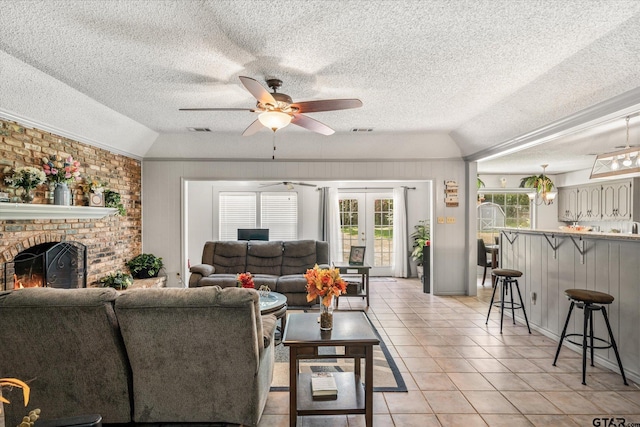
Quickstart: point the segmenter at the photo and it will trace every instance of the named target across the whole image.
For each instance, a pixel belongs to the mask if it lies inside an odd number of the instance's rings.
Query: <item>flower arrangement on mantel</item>
[[[75,180],[78,181],[81,179],[79,169],[80,163],[74,160],[72,156],[70,156],[65,159],[60,158],[54,155],[50,158],[46,157],[42,158],[43,165],[42,168],[48,180],[54,183],[64,183],[68,184]]]
[[[322,305],[328,307],[332,302],[334,296],[337,297],[346,292],[347,284],[341,277],[338,270],[334,267],[323,269],[316,264],[313,269],[308,269],[304,275],[307,282],[306,291],[307,289],[307,301],[312,302],[320,297]]]
[[[96,177],[84,177],[83,181],[80,185],[84,193],[88,193],[101,194],[105,191],[105,187],[106,187],[108,183],[100,180]]]
[[[44,172],[38,168],[27,166],[15,168],[10,176],[5,177],[5,182],[9,185],[15,188],[21,188],[23,191],[23,200],[28,201],[32,200],[31,193],[37,186],[45,182],[46,176]],[[30,198],[31,200],[24,200]]]
[[[250,272],[245,272],[247,273],[242,273],[238,274],[236,278],[238,287],[245,288],[255,289],[255,286],[253,278]]]
[[[23,398],[25,407],[28,405],[30,393],[30,388],[27,384],[20,380],[15,378],[0,378],[0,387],[17,387],[23,389]],[[35,423],[39,417],[41,412],[40,409],[34,409],[28,413],[28,415],[24,417],[21,423],[18,427],[33,427]],[[5,398],[0,395],[0,402],[9,404],[10,402]]]

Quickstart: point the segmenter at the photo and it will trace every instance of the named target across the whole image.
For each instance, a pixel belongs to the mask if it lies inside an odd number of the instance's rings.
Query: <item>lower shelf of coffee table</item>
[[[333,372],[338,391],[337,398],[329,399],[325,398],[315,399],[312,396],[311,383],[311,374],[307,373],[300,373],[298,376],[297,411],[298,415],[343,414],[365,414],[365,395],[364,384],[351,372]]]

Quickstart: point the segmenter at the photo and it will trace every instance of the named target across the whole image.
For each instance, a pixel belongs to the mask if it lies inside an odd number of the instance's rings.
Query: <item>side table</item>
[[[264,294],[260,294],[260,306],[261,314],[271,314],[275,315],[277,319],[281,319],[281,334],[284,330],[286,325],[287,297],[280,293],[271,291]]]
[[[345,297],[359,297],[366,298],[367,306],[369,306],[369,275],[371,266],[366,264],[362,265],[354,265],[347,263],[342,262],[338,262],[333,264],[334,267],[339,270],[340,274],[346,274],[353,273],[361,275],[362,289],[356,294],[344,294],[337,298],[336,303],[336,308],[339,304],[339,299]]]
[[[369,320],[363,312],[355,311],[334,312],[333,331],[321,331],[318,319],[318,313],[297,313],[291,314],[285,330],[282,343],[290,349],[290,393],[290,427],[296,426],[298,416],[315,415],[325,415],[364,414],[367,427],[373,426],[373,346],[380,342]],[[338,389],[337,400],[313,400],[311,390],[311,374],[299,373],[299,359],[326,359],[329,358],[354,358],[354,372],[333,372]],[[318,350],[324,346],[344,346],[344,355],[324,355]],[[362,378],[361,359],[365,359],[364,383]]]

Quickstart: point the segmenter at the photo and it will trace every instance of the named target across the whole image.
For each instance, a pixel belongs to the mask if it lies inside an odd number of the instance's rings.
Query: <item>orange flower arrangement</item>
[[[347,284],[339,275],[339,270],[333,267],[328,269],[322,269],[316,264],[313,269],[308,269],[304,276],[307,281],[307,302],[313,302],[316,298],[320,297],[323,305],[330,306],[332,296],[338,296],[346,292]]]
[[[245,272],[247,273],[241,273],[237,275],[237,277],[238,287],[255,289],[254,281],[252,276],[250,272]]]

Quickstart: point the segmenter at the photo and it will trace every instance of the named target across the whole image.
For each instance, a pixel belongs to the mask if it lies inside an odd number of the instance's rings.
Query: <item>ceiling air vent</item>
[[[372,132],[373,130],[373,128],[353,128],[352,127],[351,132]]]
[[[191,132],[211,132],[211,129],[209,128],[190,127],[189,127],[187,129]]]

